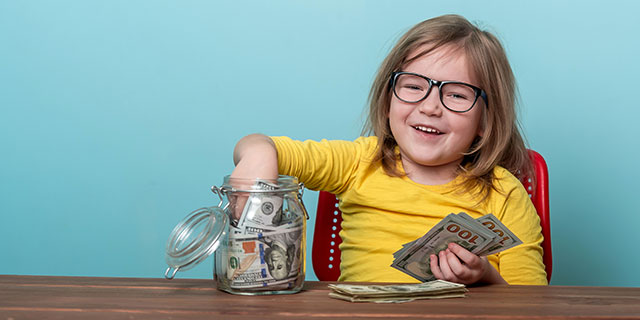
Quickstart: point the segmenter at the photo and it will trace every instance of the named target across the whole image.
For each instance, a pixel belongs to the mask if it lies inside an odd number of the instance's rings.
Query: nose
[[[442,116],[443,111],[445,108],[442,104],[440,97],[440,89],[436,86],[432,86],[432,87],[426,98],[418,103],[417,110],[422,113],[428,116],[435,116],[437,117]]]

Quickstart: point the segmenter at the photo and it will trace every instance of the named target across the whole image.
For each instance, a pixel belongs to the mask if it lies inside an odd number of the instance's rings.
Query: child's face
[[[440,184],[445,183],[453,179],[456,168],[463,158],[463,153],[468,150],[475,137],[481,133],[480,122],[484,107],[484,102],[479,99],[471,110],[463,113],[457,113],[446,109],[441,103],[438,88],[434,86],[426,98],[418,103],[408,103],[400,100],[392,94],[389,115],[389,122],[392,133],[399,146],[404,169],[408,176],[414,181],[425,184]],[[445,46],[419,58],[404,67],[402,71],[417,73],[436,80],[443,81],[451,80],[463,82],[477,86],[468,64],[465,54],[455,47]],[[421,48],[409,55],[409,59],[421,52],[426,48]],[[426,128],[435,129],[438,133],[426,132]]]

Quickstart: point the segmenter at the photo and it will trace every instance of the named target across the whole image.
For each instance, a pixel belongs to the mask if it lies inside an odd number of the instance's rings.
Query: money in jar
[[[187,216],[174,230],[167,243],[166,260],[169,266],[164,276],[172,279],[179,270],[185,270],[205,259],[208,255],[215,253],[213,274],[218,289],[235,294],[247,295],[295,293],[300,291],[304,283],[305,274],[306,228],[307,213],[302,200],[303,185],[294,177],[280,176],[276,179],[236,179],[226,176],[221,187],[212,186],[212,191],[220,197],[218,206],[199,209]]]

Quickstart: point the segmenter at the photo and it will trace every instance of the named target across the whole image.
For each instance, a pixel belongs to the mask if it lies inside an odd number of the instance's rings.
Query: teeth
[[[423,131],[429,133],[434,133],[438,134],[441,133],[437,130],[432,128],[429,128],[421,126],[415,126],[415,128],[421,131]]]

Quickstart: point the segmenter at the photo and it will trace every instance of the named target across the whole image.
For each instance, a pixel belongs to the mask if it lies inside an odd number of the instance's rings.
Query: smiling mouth
[[[434,128],[421,126],[412,126],[414,129],[428,134],[440,135],[443,134],[443,133]]]

